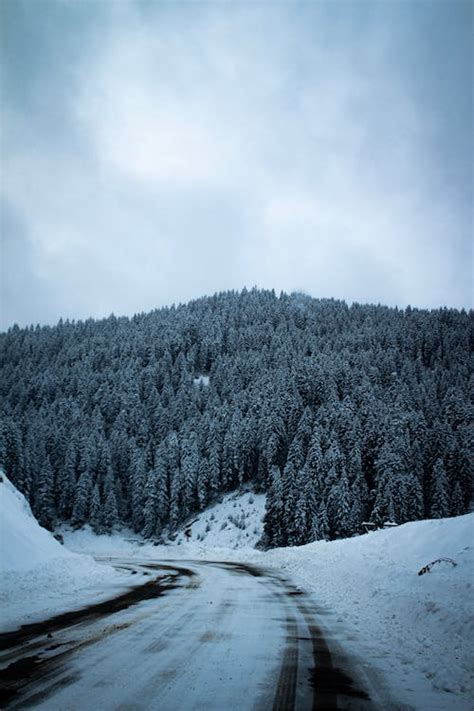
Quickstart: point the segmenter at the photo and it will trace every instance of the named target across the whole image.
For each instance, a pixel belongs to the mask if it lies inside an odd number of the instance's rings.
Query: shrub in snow
[[[452,559],[448,558],[440,558],[435,560],[423,567],[419,570],[418,575],[420,576],[428,572],[430,572],[431,568],[436,564],[444,562],[449,563],[454,567],[458,564]]]

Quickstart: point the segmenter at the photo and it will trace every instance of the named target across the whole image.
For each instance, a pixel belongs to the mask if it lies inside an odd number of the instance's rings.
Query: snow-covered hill
[[[190,521],[189,525],[182,531],[178,535],[174,541],[175,545],[181,545],[188,540],[184,532],[186,530],[190,532],[189,542],[199,543],[206,548],[221,547],[232,549],[253,548],[263,534],[263,518],[265,511],[265,495],[248,492],[234,492],[223,497],[221,502],[210,507]]]
[[[0,600],[2,611],[0,619],[1,631],[13,628],[33,619],[38,619],[106,597],[111,597],[120,589],[132,582],[131,575],[97,563],[88,555],[80,555],[72,552],[57,541],[50,532],[39,525],[23,495],[14,487],[4,473],[0,472]]]

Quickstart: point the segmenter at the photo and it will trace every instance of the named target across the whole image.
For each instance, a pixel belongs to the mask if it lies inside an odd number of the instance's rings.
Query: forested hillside
[[[360,532],[362,521],[404,521],[465,513],[471,500],[472,406],[469,396],[472,351],[473,313],[444,309],[433,311],[367,306],[257,290],[225,293],[130,318],[61,322],[56,327],[13,328],[0,336],[2,429],[0,460],[12,482],[27,496],[39,521],[50,529],[63,520],[79,527],[88,521],[98,531],[106,531],[123,522],[145,536],[158,538],[227,491],[249,481],[267,494],[264,544],[269,546],[301,544],[321,538],[337,538]]]

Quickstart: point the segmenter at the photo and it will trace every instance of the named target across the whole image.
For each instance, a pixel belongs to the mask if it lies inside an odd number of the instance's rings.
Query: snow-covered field
[[[131,576],[96,563],[86,554],[156,560],[179,559],[239,560],[277,569],[299,586],[309,591],[325,613],[320,623],[329,639],[337,642],[364,672],[373,687],[385,688],[401,709],[472,711],[473,706],[474,630],[474,514],[450,519],[422,521],[345,540],[315,543],[300,547],[261,552],[252,548],[261,535],[264,497],[249,493],[228,495],[218,504],[199,515],[193,523],[191,541],[186,541],[182,532],[170,545],[155,546],[126,531],[109,536],[97,536],[88,529],[80,531],[63,531],[68,552],[35,522],[23,497],[5,480],[0,484],[2,519],[1,538],[3,629],[16,626],[30,617],[37,618],[112,595],[132,582]],[[422,567],[440,557],[452,558],[456,564],[438,563],[425,575],[417,575]]]
[[[39,525],[25,499],[2,472],[0,484],[0,594],[1,615],[0,619],[1,631],[7,631],[28,622],[35,621],[89,603],[110,597],[136,583],[135,578],[125,571],[117,571],[112,567],[99,564],[89,555],[78,555],[63,546],[45,529]]]

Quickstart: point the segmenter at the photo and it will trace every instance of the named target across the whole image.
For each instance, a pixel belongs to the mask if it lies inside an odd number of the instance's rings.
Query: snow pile
[[[31,509],[25,498],[11,483],[5,475],[1,473],[0,492],[0,572],[4,574],[11,571],[24,571],[43,564],[55,558],[66,558],[72,556],[48,531],[40,526],[32,514]]]
[[[109,535],[97,535],[88,524],[79,530],[75,530],[65,525],[60,530],[65,546],[70,550],[76,553],[88,554],[100,557],[155,557],[156,548],[151,543],[147,543],[142,537],[127,529],[123,529],[119,532],[113,532]]]
[[[263,519],[265,511],[265,495],[261,494],[234,492],[223,497],[221,502],[207,509],[193,519],[185,530],[191,531],[190,543],[198,543],[206,548],[226,548],[230,549],[253,548],[263,534]],[[188,540],[185,534],[182,530],[173,541],[175,545],[181,545]]]
[[[39,525],[23,495],[18,492],[5,475],[1,472],[0,491],[0,603],[2,608],[1,623],[2,632],[27,622],[44,618],[62,611],[110,597],[136,582],[128,573],[116,571],[113,567],[98,564],[89,556],[74,554],[54,539],[53,535]]]
[[[394,698],[416,709],[470,709],[473,696],[474,626],[474,513],[456,518],[413,522],[394,529],[378,531],[354,538],[330,542],[319,542],[296,548],[280,549],[263,554],[266,564],[282,569],[305,588],[314,592],[315,599],[330,611],[326,619],[329,630],[340,629],[342,647],[359,658],[387,683]],[[420,576],[418,572],[422,567],[440,557],[452,558],[457,565],[441,562],[433,566],[430,572]]]

